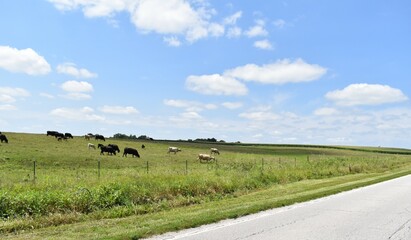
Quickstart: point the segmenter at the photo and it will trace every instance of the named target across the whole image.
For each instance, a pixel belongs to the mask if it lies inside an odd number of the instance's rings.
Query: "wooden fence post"
[[[34,158],[33,167],[33,177],[34,175],[33,180],[34,184],[36,181],[36,161]]]
[[[100,176],[101,164],[101,159],[99,159],[98,162],[98,177],[100,180]]]
[[[149,163],[147,160],[146,165],[146,173],[149,174]]]

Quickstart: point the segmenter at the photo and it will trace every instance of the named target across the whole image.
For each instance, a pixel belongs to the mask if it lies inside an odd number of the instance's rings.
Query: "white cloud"
[[[95,0],[91,1],[79,0],[49,0],[59,11],[71,11],[80,8],[86,17],[108,17],[111,23],[116,13],[123,12],[129,13],[131,22],[135,25],[138,30],[144,33],[148,33],[153,32],[164,35],[183,35],[187,41],[192,42],[211,36],[219,37],[225,33],[224,25],[210,21],[211,16],[215,14],[215,10],[209,8],[209,4],[204,1],[170,0],[165,1],[161,0]],[[228,17],[224,22],[228,24],[233,24],[241,16],[241,12]],[[166,43],[176,46],[176,41],[169,41],[165,40]]]
[[[237,12],[232,15],[225,18],[223,22],[226,25],[234,25],[238,22],[236,21],[242,17],[242,11],[239,11]]]
[[[51,68],[47,61],[43,57],[36,53],[33,49],[29,48],[25,49],[21,49],[21,50],[7,46],[0,46],[0,67],[8,71],[13,72],[20,72],[25,73],[29,75],[43,75],[48,74],[51,70]]]
[[[261,20],[258,20],[256,23],[256,25],[250,28],[245,32],[246,36],[251,37],[249,38],[256,37],[267,36],[268,34],[268,32],[265,28],[265,22]]]
[[[265,50],[272,50],[273,48],[272,44],[266,39],[265,40],[255,41],[254,43],[254,47],[259,48]]]
[[[243,105],[243,103],[239,102],[226,102],[222,103],[222,106],[226,107],[224,108],[233,109],[231,110],[241,108]]]
[[[68,99],[75,100],[87,100],[93,98],[88,94],[87,94],[76,92],[71,92],[65,95],[63,95],[63,97]]]
[[[392,103],[405,101],[409,98],[403,94],[401,90],[390,87],[391,86],[376,84],[368,84],[362,83],[360,84],[352,84],[341,90],[337,90],[333,91],[327,93],[325,97],[330,100],[335,102],[338,105],[345,106],[368,105],[378,105],[388,103]]]
[[[65,63],[57,66],[57,72],[60,73],[69,75],[73,76],[77,78],[93,78],[97,77],[97,73],[93,73],[86,69],[82,68],[78,69],[74,63]]]
[[[218,74],[211,75],[204,75],[198,76],[190,75],[186,80],[186,87],[190,90],[201,94],[210,95],[247,95],[248,90],[244,84],[231,77],[226,76],[222,76]]]
[[[5,104],[1,105],[0,103],[0,111],[9,111],[18,110],[16,109],[18,108],[13,105],[9,104]]]
[[[165,42],[170,46],[174,47],[178,47],[181,46],[181,42],[178,38],[173,36],[174,37],[164,37],[163,40]]]
[[[271,112],[265,111],[253,111],[251,112],[247,112],[239,114],[240,117],[248,119],[254,121],[270,121],[279,119],[279,116]]]
[[[227,37],[229,38],[233,38],[240,37],[242,34],[242,29],[238,27],[231,27],[233,28],[229,28],[227,32]]]
[[[64,91],[71,92],[89,92],[93,91],[93,87],[90,83],[82,81],[67,81],[62,84],[61,87]]]
[[[2,87],[0,87],[0,94],[9,95],[9,96],[18,97],[25,97],[30,96],[30,94],[27,90],[20,88]]]
[[[321,116],[329,116],[338,114],[338,110],[334,109],[336,108],[331,108],[325,107],[324,108],[320,108],[315,110],[314,113],[314,115]]]
[[[193,101],[181,100],[167,99],[162,102],[165,104],[165,105],[178,108],[182,108],[187,109],[185,110],[191,112],[196,111],[194,112],[203,111],[204,109],[208,110],[212,110],[217,108],[217,106],[213,104],[206,104]]]
[[[16,101],[16,99],[9,95],[4,94],[0,94],[0,103],[12,103]]]
[[[79,109],[63,108],[59,108],[55,109],[50,112],[50,115],[59,117],[71,120],[82,121],[103,121],[106,119],[102,116],[101,116],[94,114],[94,110],[92,108],[88,107],[84,107]]]
[[[284,28],[286,25],[286,21],[282,19],[278,19],[273,22],[274,26],[275,26],[280,29]]]
[[[44,97],[50,99],[54,99],[55,97],[53,95],[46,93],[42,93],[38,94],[42,97]]]
[[[100,108],[100,112],[101,111],[105,113],[116,114],[130,114],[139,113],[137,109],[133,107],[129,106],[124,107],[120,106],[107,106],[107,105]]]
[[[287,59],[283,59],[271,64],[260,66],[253,64],[249,64],[225,71],[227,72],[223,75],[240,79],[247,81],[256,81],[261,83],[270,84],[282,84],[289,83],[306,82],[316,80],[323,76],[326,73],[327,69],[318,65],[305,63],[302,59],[298,59],[293,62]]]

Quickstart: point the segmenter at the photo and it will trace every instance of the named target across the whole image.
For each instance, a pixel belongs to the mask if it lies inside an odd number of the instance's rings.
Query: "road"
[[[301,240],[378,240],[411,240],[411,174],[400,178],[315,200],[286,207],[278,208],[232,220],[226,220],[216,223],[182,231],[169,233],[151,238],[151,240],[165,239],[174,240],[202,240],[206,239],[237,240],[243,239],[252,240]]]

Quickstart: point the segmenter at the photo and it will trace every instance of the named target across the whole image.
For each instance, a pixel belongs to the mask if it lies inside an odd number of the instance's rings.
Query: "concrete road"
[[[380,240],[411,240],[411,175],[381,183],[338,194],[328,197],[286,207],[279,208],[232,220],[227,220],[217,223],[173,233],[169,233],[151,238],[152,239],[182,239],[186,240],[205,239],[237,240],[241,239],[254,240],[279,240],[283,239],[288,240]]]

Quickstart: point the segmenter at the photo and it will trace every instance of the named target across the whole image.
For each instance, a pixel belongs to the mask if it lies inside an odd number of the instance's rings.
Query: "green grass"
[[[69,231],[77,226],[83,230],[73,231],[73,235],[99,238],[104,235],[119,238],[139,237],[171,230],[194,226],[229,217],[234,217],[273,207],[314,198],[406,174],[410,168],[410,150],[360,147],[293,145],[273,145],[237,144],[153,141],[133,141],[109,139],[106,143],[118,144],[121,150],[125,147],[133,147],[139,150],[141,158],[124,158],[120,156],[101,156],[98,151],[87,149],[87,142],[98,143],[94,140],[87,141],[79,136],[62,143],[43,134],[6,133],[10,144],[0,144],[0,216],[3,220],[0,229],[0,234],[23,239],[26,231],[33,231],[33,237],[40,233],[41,238],[53,237],[53,231]],[[208,153],[210,147],[219,147],[221,154],[215,163],[201,164],[197,159],[198,153]],[[167,154],[167,146],[177,146],[184,150],[177,154]],[[198,220],[187,221],[190,217],[185,216],[189,207]],[[129,219],[148,222],[142,226],[129,223]],[[108,228],[104,223],[113,224],[112,230],[117,233],[105,234]],[[153,221],[158,225],[157,220],[161,222],[161,228],[148,224]],[[34,161],[36,165],[36,178],[34,178]],[[141,144],[146,146],[145,151],[140,148]],[[209,211],[216,211],[205,218]],[[172,219],[180,213],[181,218]]]

